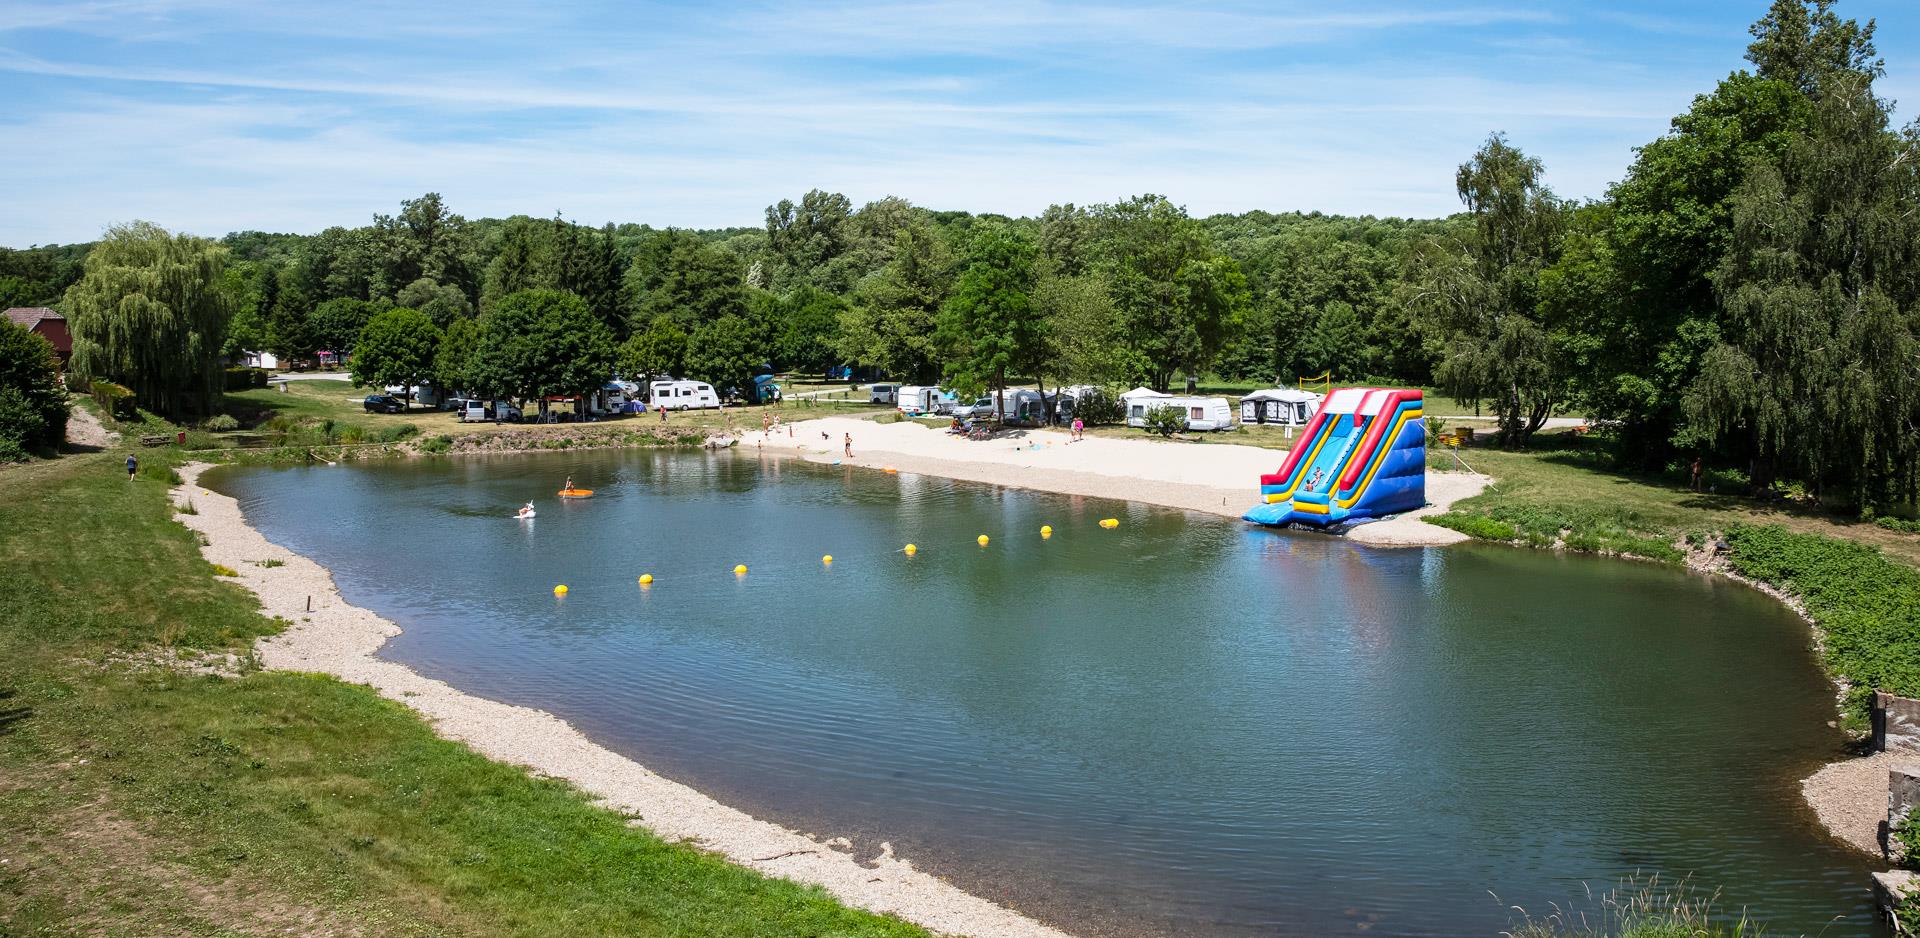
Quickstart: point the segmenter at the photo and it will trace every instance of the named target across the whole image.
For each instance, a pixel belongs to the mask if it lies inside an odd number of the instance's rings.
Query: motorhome
[[[710,384],[691,380],[654,381],[649,386],[651,402],[654,406],[674,410],[717,408],[722,407],[719,398]]]

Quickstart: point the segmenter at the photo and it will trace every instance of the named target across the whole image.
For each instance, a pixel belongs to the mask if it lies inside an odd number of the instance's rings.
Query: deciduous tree
[[[378,386],[400,385],[407,403],[411,404],[414,387],[434,374],[435,358],[443,337],[442,332],[424,312],[406,308],[393,308],[373,316],[363,328],[356,344],[352,367],[352,375],[356,383]]]
[[[232,298],[221,284],[228,250],[207,239],[170,233],[148,222],[136,222],[111,228],[87,257],[84,276],[66,292],[65,306],[73,337],[72,368],[82,376],[113,380],[133,390],[143,405],[166,414],[204,416],[214,412],[225,387],[219,351],[232,310]]]

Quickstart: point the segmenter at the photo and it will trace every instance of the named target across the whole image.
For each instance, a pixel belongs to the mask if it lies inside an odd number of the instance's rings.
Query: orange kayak
[[[593,495],[593,490],[576,488],[574,489],[563,489],[558,492],[559,497],[566,498],[585,498]]]

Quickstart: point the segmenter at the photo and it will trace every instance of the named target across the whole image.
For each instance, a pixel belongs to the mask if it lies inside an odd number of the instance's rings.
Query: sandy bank
[[[1232,444],[1189,444],[1090,437],[1074,443],[1066,432],[1020,429],[990,441],[969,441],[914,422],[882,424],[856,418],[832,417],[798,422],[767,433],[756,431],[742,435],[741,449],[795,452],[815,461],[903,471],[1034,490],[1135,501],[1237,518],[1256,501],[1260,474],[1277,471],[1286,451]],[[1479,493],[1490,480],[1472,473],[1427,472],[1428,507],[1387,521],[1361,525],[1346,536],[1354,542],[1382,546],[1444,545],[1469,539],[1457,532],[1424,523],[1420,518],[1447,510],[1455,501]],[[853,435],[854,455],[850,460],[842,454],[846,434]]]
[[[885,847],[878,858],[862,864],[844,841],[820,841],[729,807],[600,746],[553,714],[475,697],[395,663],[375,659],[374,652],[400,630],[393,622],[343,601],[325,567],[270,542],[245,522],[235,500],[195,485],[206,464],[193,464],[180,471],[185,483],[172,493],[176,503],[192,502],[198,513],[175,517],[205,536],[204,557],[238,571],[238,579],[259,597],[264,613],[293,623],[280,635],[260,640],[257,651],[264,667],[323,673],[364,685],[423,714],[442,736],[463,742],[483,755],[566,780],[670,841],[686,841],[757,871],[823,887],[849,905],[899,917],[939,932],[993,938],[1065,934],[920,871]],[[283,566],[262,568],[258,560],[282,560]]]

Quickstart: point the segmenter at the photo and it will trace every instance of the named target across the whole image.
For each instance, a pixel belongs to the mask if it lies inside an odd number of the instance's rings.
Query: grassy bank
[[[243,663],[225,673],[198,673],[180,664],[244,654],[254,638],[274,630],[242,588],[221,580],[199,556],[195,536],[172,522],[164,451],[144,451],[142,477],[129,483],[114,451],[0,469],[0,664],[0,860],[0,934],[363,934],[922,935],[901,922],[846,909],[818,890],[768,878],[637,830],[558,781],[539,780],[437,738],[415,714],[362,688],[317,676],[253,671]]]

